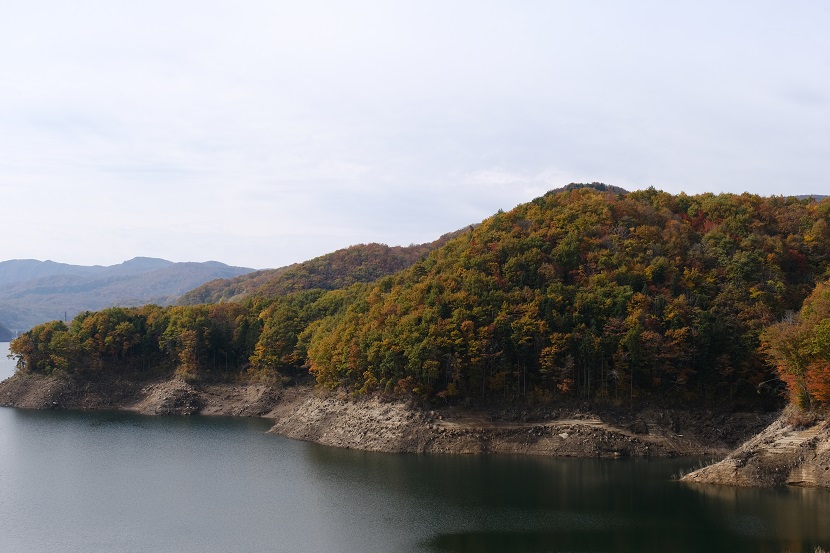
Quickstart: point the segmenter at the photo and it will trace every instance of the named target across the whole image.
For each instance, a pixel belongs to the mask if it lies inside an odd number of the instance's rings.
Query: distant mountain
[[[800,195],[794,196],[798,199],[803,200],[807,199],[811,199],[815,201],[821,201],[826,198],[830,197],[830,196],[824,195],[808,194],[806,195]]]
[[[179,305],[191,305],[229,301],[239,301],[249,296],[265,296],[272,297],[303,290],[318,289],[330,290],[344,288],[358,282],[371,282],[411,266],[421,258],[444,244],[452,238],[468,230],[464,229],[441,236],[434,242],[404,247],[374,243],[355,245],[304,262],[281,268],[258,271],[233,278],[208,282],[183,295],[179,300]]]
[[[235,267],[213,261],[201,263],[186,262],[176,263],[162,259],[139,257],[111,266],[85,266],[34,260],[13,260],[0,262],[0,323],[15,331],[26,330],[37,324],[54,319],[71,318],[80,311],[97,310],[112,306],[132,306],[153,303],[164,305],[175,303],[181,294],[210,280],[233,277],[253,272],[251,268]]]
[[[9,329],[0,322],[0,342],[6,342],[11,340],[14,336],[10,329]]]

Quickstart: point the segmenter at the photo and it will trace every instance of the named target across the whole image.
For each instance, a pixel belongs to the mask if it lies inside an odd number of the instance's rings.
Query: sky
[[[140,2],[29,0],[0,6],[0,260],[29,258],[79,264],[115,264],[139,255],[179,261],[217,261],[254,268],[280,267],[358,243],[401,245],[426,242],[572,182],[602,182],[634,190],[651,186],[673,193],[830,194],[830,3],[823,1],[672,2],[656,1],[420,1],[144,0]]]

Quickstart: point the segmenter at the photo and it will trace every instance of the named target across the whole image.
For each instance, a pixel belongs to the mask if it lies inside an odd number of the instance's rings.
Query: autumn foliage
[[[819,285],[807,299],[799,313],[790,315],[784,320],[767,328],[763,334],[763,348],[777,368],[781,379],[787,384],[792,402],[804,408],[830,404],[830,281]]]
[[[403,247],[399,246],[392,247],[375,243],[354,245],[304,262],[281,268],[259,271],[228,279],[213,280],[186,293],[179,300],[179,305],[193,305],[226,301],[242,301],[249,297],[274,297],[307,290],[332,290],[344,288],[356,283],[367,283],[407,268],[420,258],[444,244],[456,233],[448,233],[434,242]]]
[[[548,195],[491,218],[407,270],[374,283],[357,301],[335,316],[320,322],[308,345],[312,373],[325,385],[390,392],[411,381],[411,393],[442,397],[538,399],[572,396],[622,401],[655,396],[694,399],[730,399],[755,396],[758,384],[771,377],[768,363],[758,350],[760,330],[799,306],[827,267],[830,242],[818,238],[829,206],[790,199],[727,195],[674,196],[653,190],[624,195],[581,189]]]
[[[553,192],[506,212],[500,212],[435,249],[410,260],[405,268],[388,276],[328,281],[324,262],[306,280],[296,274],[269,293],[250,294],[243,303],[125,309],[83,315],[67,326],[55,322],[35,328],[11,345],[23,371],[177,371],[188,378],[252,378],[280,382],[310,372],[321,385],[361,393],[412,395],[436,401],[553,401],[565,397],[621,402],[655,398],[674,400],[756,400],[758,385],[776,376],[768,358],[775,338],[762,331],[800,309],[804,300],[830,273],[830,199],[819,203],[793,198],[722,194],[672,195],[652,189],[626,194],[617,189],[575,188]],[[803,383],[812,401],[826,401],[827,357],[811,353],[802,378],[796,369],[796,387]],[[830,341],[813,340],[810,346],[815,352],[830,352]],[[830,335],[830,325],[819,321],[813,326]],[[330,275],[357,274],[341,267]],[[805,311],[802,321],[816,318]]]

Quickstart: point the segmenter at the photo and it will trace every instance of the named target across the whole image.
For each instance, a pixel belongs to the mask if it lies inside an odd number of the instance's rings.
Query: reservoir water
[[[812,552],[817,545],[830,550],[830,492],[810,489],[748,490],[720,487],[693,487],[672,481],[670,476],[699,462],[695,459],[643,460],[552,459],[535,457],[410,455],[378,454],[329,448],[266,434],[267,420],[196,417],[149,417],[125,414],[36,411],[0,408],[0,552],[171,552],[447,552],[645,552]],[[0,378],[14,370],[0,344]]]

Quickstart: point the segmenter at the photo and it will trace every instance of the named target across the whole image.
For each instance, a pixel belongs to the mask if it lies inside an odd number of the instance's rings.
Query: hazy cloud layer
[[[105,1],[65,2],[31,0],[0,9],[0,191],[3,235],[0,258],[50,258],[65,262],[110,264],[138,255],[197,261],[212,259],[254,267],[285,265],[354,243],[376,241],[397,244],[426,241],[572,181],[600,181],[633,189],[654,186],[673,192],[830,193],[830,6],[825,2],[695,2],[678,6],[663,2],[287,2],[273,1],[223,2],[174,0],[121,3]]]

